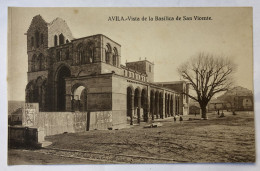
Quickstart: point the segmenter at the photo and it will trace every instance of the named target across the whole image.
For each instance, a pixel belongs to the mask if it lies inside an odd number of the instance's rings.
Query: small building
[[[208,111],[213,111],[222,110],[226,109],[226,105],[225,107],[226,102],[218,99],[214,99],[210,101],[208,105]]]
[[[254,109],[254,100],[252,91],[240,86],[237,86],[232,89],[227,91],[226,93],[219,97],[217,98],[220,100],[224,101],[227,110],[245,111],[253,111]]]

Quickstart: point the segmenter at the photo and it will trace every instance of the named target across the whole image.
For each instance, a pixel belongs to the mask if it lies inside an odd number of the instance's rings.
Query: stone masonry
[[[134,62],[128,62],[125,66],[121,64],[121,45],[102,34],[93,35],[81,38],[74,38],[68,26],[62,18],[57,18],[48,24],[39,14],[33,18],[26,35],[27,35],[28,70],[28,83],[26,87],[26,103],[39,103],[39,107],[40,111],[57,112],[73,112],[77,111],[84,112],[109,112],[114,123],[121,124],[132,124],[135,122],[145,121],[168,117],[176,115],[182,115],[188,113],[188,97],[181,94],[189,89],[187,82],[176,82],[158,83],[154,82],[154,64],[147,60],[142,60]]]

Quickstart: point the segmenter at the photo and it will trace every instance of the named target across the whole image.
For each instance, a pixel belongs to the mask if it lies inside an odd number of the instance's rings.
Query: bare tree
[[[206,107],[208,103],[214,95],[221,92],[226,91],[231,87],[233,82],[232,76],[237,67],[230,59],[219,56],[215,56],[203,53],[201,53],[194,58],[189,59],[188,61],[184,63],[178,68],[178,72],[182,78],[190,83],[191,87],[195,92],[195,96],[190,93],[188,94],[184,92],[183,93],[199,103],[202,111],[202,118],[207,118],[206,113]]]

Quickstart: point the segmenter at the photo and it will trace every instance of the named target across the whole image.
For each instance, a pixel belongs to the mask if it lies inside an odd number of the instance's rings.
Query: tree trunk
[[[201,106],[202,116],[203,119],[206,119],[207,118],[206,113],[206,106],[202,105],[204,106]]]

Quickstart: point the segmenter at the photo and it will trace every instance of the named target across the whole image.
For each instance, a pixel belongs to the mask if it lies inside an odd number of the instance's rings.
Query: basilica
[[[39,14],[33,18],[26,34],[27,38],[28,70],[28,83],[25,90],[27,103],[39,103],[39,111],[46,112],[94,112],[101,111],[110,113],[114,125],[119,124],[130,124],[144,122],[161,118],[171,117],[175,115],[183,115],[188,114],[189,108],[189,97],[183,94],[189,92],[189,86],[185,81],[155,82],[154,77],[154,63],[147,60],[143,60],[128,62],[124,65],[121,64],[121,45],[103,34],[92,35],[80,38],[74,38],[66,22],[62,18],[57,18],[48,23]]]

